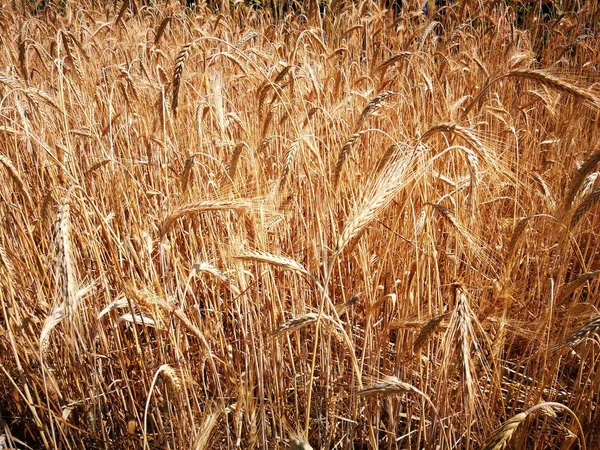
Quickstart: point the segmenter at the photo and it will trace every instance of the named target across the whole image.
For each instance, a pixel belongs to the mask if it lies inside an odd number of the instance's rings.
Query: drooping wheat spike
[[[249,149],[249,145],[245,142],[241,142],[236,145],[234,149],[230,160],[227,166],[227,179],[224,183],[229,186],[233,184],[237,170],[238,165],[242,152],[245,147]]]
[[[161,38],[164,34],[168,25],[171,21],[173,17],[170,13],[162,20],[156,32],[155,37],[153,42],[154,46],[157,46]]]
[[[412,393],[418,395],[426,401],[434,412],[436,419],[436,425],[441,426],[443,438],[446,444],[449,445],[448,437],[441,421],[441,418],[437,409],[429,396],[411,384],[401,381],[395,376],[388,376],[382,380],[358,391],[357,395],[368,398],[379,395],[386,396],[409,393]]]
[[[397,144],[395,143],[387,148],[386,152],[383,155],[379,160],[373,172],[376,174],[380,172],[391,163],[394,159],[399,157],[400,152],[410,150],[409,146],[405,144]]]
[[[450,132],[460,137],[466,141],[487,166],[508,176],[509,174],[504,171],[500,166],[500,162],[490,156],[488,148],[482,140],[478,138],[476,134],[469,128],[465,127],[453,122],[442,122],[430,128],[421,136],[420,140],[421,142],[431,135],[437,132]]]
[[[499,428],[495,430],[492,436],[488,440],[486,444],[481,450],[502,450],[506,448],[516,430],[528,416],[528,412],[521,412],[502,424]]]
[[[174,73],[173,77],[172,96],[171,108],[174,114],[176,114],[179,100],[179,95],[185,63],[190,54],[194,44],[193,40],[192,42],[189,42],[183,46],[176,59]]]
[[[437,204],[430,203],[429,205],[442,217],[448,221],[461,237],[467,246],[477,257],[481,261],[485,263],[491,267],[493,263],[492,258],[486,251],[484,244],[481,242],[470,232],[468,228],[461,224],[453,213],[445,206],[441,204]]]
[[[213,265],[207,262],[200,262],[202,263],[195,264],[192,268],[193,273],[206,273],[210,274],[214,276],[218,279],[235,295],[240,295],[240,289],[233,283],[227,277],[224,273]]]
[[[74,50],[71,46],[71,36],[67,32],[61,31],[61,36],[63,45],[77,75],[80,81],[84,79],[83,71],[82,71],[80,62],[77,55]]]
[[[421,330],[415,339],[413,346],[413,352],[418,352],[422,347],[430,336],[434,333],[442,322],[444,320],[448,317],[449,313],[446,313],[433,318],[426,323]]]
[[[25,36],[24,30],[21,30],[21,35],[18,42],[19,56],[18,54],[19,67],[21,75],[27,84],[29,80],[29,73],[27,53],[30,43],[30,39],[27,39]]]
[[[107,314],[115,310],[125,308],[129,306],[129,300],[125,297],[119,297],[113,301],[107,306],[97,315],[97,319],[99,320]]]
[[[297,151],[301,146],[303,140],[302,136],[293,142],[290,146],[286,154],[285,160],[284,167],[279,183],[279,190],[281,191],[284,186],[292,165],[295,158],[295,155]]]
[[[358,294],[351,297],[348,301],[338,305],[336,305],[336,309],[338,316],[340,316],[351,308],[358,300],[361,294],[362,293],[358,293]]]
[[[276,329],[272,331],[273,336],[278,337],[283,335],[300,329],[304,327],[317,322],[319,315],[316,313],[308,313],[303,315],[295,317],[279,325]]]
[[[159,376],[164,373],[165,378],[171,383],[171,387],[176,388],[177,391],[181,386],[181,382],[175,371],[172,367],[167,364],[162,364],[157,370],[154,375],[149,391],[146,402],[143,418],[143,440],[144,448],[147,448],[147,419],[150,402],[153,391]]]
[[[12,127],[4,125],[1,125],[0,128],[0,133],[7,133],[12,134],[16,136],[20,136],[23,134],[22,131],[16,129]]]
[[[137,313],[125,313],[120,316],[116,322],[116,326],[118,326],[123,322],[151,328],[163,329],[164,327],[158,324],[153,318],[146,315],[141,314]]]
[[[334,170],[332,181],[334,188],[337,188],[343,168],[345,162],[353,146],[360,137],[365,132],[364,131],[358,132],[350,136],[343,146],[338,157]]]
[[[32,205],[32,201],[30,196],[23,181],[23,178],[10,159],[4,155],[0,154],[0,163],[5,167],[13,181],[19,189],[24,196],[28,204]]]
[[[584,198],[576,209],[571,220],[570,224],[570,228],[573,229],[587,212],[600,200],[600,187],[598,187]]]
[[[259,111],[263,111],[263,104],[271,88],[275,90],[273,101],[277,95],[278,84],[289,72],[293,67],[292,65],[287,65],[281,70],[272,82],[267,81],[258,91],[258,97]]]
[[[554,210],[556,203],[555,198],[552,192],[547,183],[541,175],[537,173],[532,173],[531,176],[532,178],[539,187],[541,189],[543,197],[549,205],[551,210]]]
[[[600,172],[596,171],[591,173],[587,176],[582,184],[580,190],[574,200],[579,201],[583,198],[589,194],[596,181],[600,176]]]
[[[250,209],[252,205],[249,200],[241,199],[235,200],[207,201],[184,204],[175,209],[163,222],[161,228],[161,236],[165,235],[179,218],[206,212],[216,211],[237,210],[246,210]]]
[[[510,241],[506,247],[504,259],[505,263],[511,260],[513,254],[521,237],[527,226],[528,221],[534,216],[529,216],[520,219],[513,231]]]
[[[189,192],[193,187],[194,183],[194,177],[195,155],[191,154],[186,160],[184,164],[184,168],[182,172],[181,179],[181,189],[184,194]]]
[[[579,87],[547,72],[541,70],[523,69],[514,69],[505,76],[509,77],[513,77],[529,79],[562,92],[565,92],[578,99],[587,102],[596,108],[600,107],[600,102],[598,96],[591,91]]]
[[[572,347],[577,345],[600,330],[600,315],[598,315],[589,320],[569,334],[564,340],[557,344],[551,347],[550,351],[555,351],[565,347]]]
[[[250,31],[243,35],[241,39],[237,42],[236,46],[237,48],[241,48],[245,43],[253,39],[259,35],[254,31]]]
[[[466,155],[469,168],[469,175],[470,179],[469,190],[469,217],[472,223],[473,219],[474,221],[477,204],[477,195],[479,180],[479,159],[476,153],[472,149],[465,147],[459,147],[464,151]]]
[[[365,227],[375,218],[377,214],[389,204],[397,193],[402,189],[415,173],[410,173],[409,168],[413,159],[413,154],[408,155],[401,155],[391,163],[378,176],[371,186],[366,192],[363,200],[355,212],[347,222],[344,228],[338,237],[334,253],[335,255],[339,255],[346,246],[364,231]]]
[[[591,280],[600,274],[600,270],[595,270],[597,271],[587,272],[580,275],[574,280],[570,282],[561,289],[560,294],[557,298],[556,302],[560,303],[567,298],[572,294],[581,286],[588,281]]]
[[[120,66],[119,65],[118,69],[125,80],[128,89],[133,95],[134,99],[138,99],[139,98],[138,91],[136,87],[136,84],[133,79],[130,72],[126,67]]]
[[[501,80],[510,77],[522,78],[534,81],[549,87],[568,94],[580,100],[585,102],[596,109],[600,108],[600,100],[598,96],[591,91],[581,88],[547,72],[541,70],[527,69],[515,69],[507,73],[499,76],[493,79],[486,84],[475,97],[463,113],[464,118],[479,101],[484,94],[489,90],[492,85]]]
[[[193,445],[190,447],[194,450],[206,450],[211,448],[210,444],[211,442],[211,436],[218,422],[219,417],[219,413],[208,413],[198,431],[197,436],[195,436]]]
[[[66,194],[61,200],[58,205],[57,212],[53,228],[54,254],[54,266],[55,274],[61,293],[61,300],[64,304],[65,312],[67,316],[71,315],[75,306],[75,298],[77,290],[76,286],[75,273],[70,236],[71,230],[70,205],[69,194]]]
[[[234,258],[244,261],[252,261],[265,263],[301,273],[310,277],[312,276],[305,267],[293,259],[260,251],[246,251],[238,255],[235,255]]]
[[[584,450],[587,448],[583,431],[581,424],[576,414],[568,407],[560,403],[552,402],[542,402],[514,416],[497,428],[481,450],[503,450],[507,447],[518,428],[530,415],[539,410],[546,415],[553,415],[548,411],[557,409],[566,411],[571,414],[580,434],[581,446]]]
[[[61,108],[52,97],[51,95],[44,91],[37,88],[31,87],[23,91],[29,100],[38,108],[40,108],[40,104],[38,103],[37,99],[39,99],[53,108],[57,111],[62,112]],[[39,112],[41,116],[46,117],[46,114],[42,108]]]
[[[475,385],[473,377],[473,364],[471,350],[475,335],[472,321],[473,313],[469,305],[469,302],[461,286],[456,283],[453,287],[455,299],[455,308],[451,316],[448,333],[455,340],[464,391],[464,404],[470,412],[474,411],[474,405]]]
[[[381,72],[381,76],[383,77],[387,68],[399,61],[407,58],[410,56],[416,55],[416,53],[411,52],[407,51],[403,51],[393,56],[381,64],[373,70],[374,73]]]
[[[297,434],[295,434],[291,436],[290,437],[291,446],[292,450],[313,450],[313,447],[301,436]]]
[[[49,315],[45,320],[40,335],[40,351],[42,355],[45,354],[48,348],[50,332],[53,330],[56,325],[62,321],[66,314],[65,312],[64,303],[60,303],[55,306]]]
[[[0,273],[5,272],[3,273],[9,274],[13,272],[13,267],[4,247],[0,241]]]
[[[585,161],[577,171],[570,184],[563,202],[563,208],[565,211],[569,209],[586,178],[594,169],[600,160],[600,150],[598,150]]]
[[[352,148],[355,143],[364,132],[360,130],[368,117],[374,114],[382,107],[385,100],[396,93],[392,91],[384,91],[372,99],[366,106],[361,113],[353,128],[354,132],[347,140],[343,146],[338,157],[334,170],[332,181],[334,187],[337,188],[344,164]]]
[[[372,397],[378,395],[382,395],[386,396],[404,393],[416,393],[420,395],[422,394],[420,390],[408,383],[403,382],[394,376],[390,376],[381,381],[376,382],[370,386],[369,386],[358,391],[357,395],[364,397]]]
[[[0,74],[0,84],[4,85],[16,91],[23,90],[24,86],[20,83],[19,84],[19,79],[14,77],[10,77],[1,73]]]
[[[158,370],[163,376],[173,391],[177,392],[181,390],[182,382],[180,377],[175,369],[171,366],[167,364],[163,364]]]
[[[397,94],[392,91],[385,91],[372,98],[363,110],[356,123],[355,122],[354,130],[357,131],[361,129],[366,119],[370,116],[374,114],[383,106],[383,102],[388,98]]]

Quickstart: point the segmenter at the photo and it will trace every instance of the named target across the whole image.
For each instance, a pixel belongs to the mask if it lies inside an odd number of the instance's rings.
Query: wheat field
[[[259,4],[240,1],[198,3],[192,11],[177,1],[13,1],[0,4],[0,409],[0,448],[93,449],[592,449],[600,447],[600,205],[600,8],[596,2],[481,1],[376,3],[372,0]]]

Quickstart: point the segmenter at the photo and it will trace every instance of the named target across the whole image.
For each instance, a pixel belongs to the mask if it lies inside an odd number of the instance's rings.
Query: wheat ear
[[[176,114],[178,105],[179,93],[180,90],[183,72],[185,65],[185,63],[191,52],[194,43],[193,41],[184,45],[178,55],[176,59],[174,73],[173,78],[172,95],[172,99],[171,108],[174,114]]]
[[[179,390],[181,386],[181,382],[175,371],[172,367],[167,364],[164,364],[159,367],[154,376],[150,387],[144,411],[143,422],[143,427],[142,431],[143,435],[143,443],[144,449],[148,448],[147,431],[147,417],[150,404],[151,397],[156,383],[159,377],[162,373],[172,386]]]
[[[372,115],[382,107],[385,100],[396,93],[392,91],[384,91],[372,99],[363,110],[354,126],[354,133],[347,140],[343,146],[338,157],[334,171],[333,178],[333,184],[335,188],[337,188],[345,160],[346,160],[354,144],[365,131],[359,131],[367,118]]]
[[[584,198],[576,209],[571,220],[570,224],[570,228],[573,229],[587,212],[600,200],[600,187],[598,187]]]
[[[260,251],[247,251],[233,257],[245,261],[252,261],[265,263],[301,273],[310,277],[312,277],[305,267],[293,259]]]
[[[9,174],[9,175],[17,186],[26,199],[28,204],[32,204],[31,198],[26,188],[21,175],[12,162],[9,158],[4,155],[0,154],[0,163],[5,167]]]
[[[434,412],[437,421],[438,421],[443,433],[444,440],[449,446],[449,441],[444,427],[441,421],[441,417],[436,407],[428,395],[409,383],[403,382],[394,376],[390,376],[381,381],[375,383],[368,387],[359,390],[357,395],[368,398],[378,395],[386,396],[407,393],[414,393],[421,397],[427,402]]]
[[[600,101],[598,97],[590,91],[578,87],[544,71],[528,69],[515,69],[503,75],[498,76],[486,84],[463,112],[464,118],[479,101],[483,95],[487,92],[492,85],[505,78],[512,77],[522,78],[536,81],[544,85],[569,94],[592,105],[596,108],[600,107]]]
[[[581,286],[588,281],[591,280],[600,274],[600,270],[595,270],[597,271],[587,272],[580,275],[574,280],[565,285],[557,298],[556,302],[559,304],[568,297],[575,292],[575,290]]]
[[[551,402],[544,402],[536,405],[521,413],[517,414],[497,428],[488,440],[486,444],[481,450],[502,450],[507,447],[518,428],[530,415],[538,410],[547,410],[548,408],[557,409],[562,409],[570,413],[573,417],[578,427],[581,438],[581,446],[583,450],[586,450],[585,436],[580,422],[578,418],[572,410],[566,406],[559,403]]]
[[[177,208],[164,220],[160,229],[161,236],[167,233],[177,219],[181,218],[181,217],[193,215],[205,212],[235,210],[246,210],[251,208],[251,202],[247,200],[225,200],[221,201],[207,201],[183,204]]]
[[[600,150],[598,150],[586,160],[578,170],[571,182],[563,203],[563,208],[565,211],[569,209],[586,178],[594,169],[600,160]]]
[[[565,347],[572,347],[577,345],[600,329],[600,315],[598,315],[589,320],[569,334],[563,341],[551,347],[550,351],[555,351]]]
[[[397,158],[384,169],[367,192],[363,200],[338,237],[334,253],[335,256],[339,255],[346,246],[363,232],[365,228],[376,216],[381,211],[391,202],[394,197],[407,183],[410,178],[408,171],[412,158],[412,154],[404,157]]]
[[[413,352],[417,352],[424,345],[427,340],[437,329],[444,319],[448,317],[449,313],[446,313],[433,318],[426,323],[421,330],[415,339],[413,346]]]

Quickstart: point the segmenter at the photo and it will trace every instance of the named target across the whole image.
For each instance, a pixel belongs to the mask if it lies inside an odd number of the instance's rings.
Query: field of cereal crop
[[[124,0],[8,0],[0,4],[0,438],[0,449],[483,449],[597,449],[600,445],[600,74],[600,5],[593,1],[396,1],[267,2],[242,0],[198,2]]]

